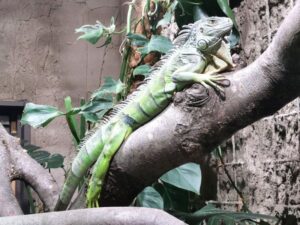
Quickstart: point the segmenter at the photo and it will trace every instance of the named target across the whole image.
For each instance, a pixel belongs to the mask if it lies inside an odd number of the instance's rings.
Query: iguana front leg
[[[216,83],[219,81],[223,81],[227,79],[224,76],[220,75],[214,75],[209,73],[203,74],[196,73],[194,72],[181,72],[179,73],[174,73],[172,76],[173,82],[178,83],[182,82],[185,83],[198,83],[202,84],[205,88],[209,88],[209,86],[211,86],[222,92],[225,90]]]
[[[223,89],[215,82],[226,80],[224,76],[220,75],[215,75],[215,70],[203,72],[206,68],[207,67],[207,63],[203,57],[197,54],[193,55],[194,62],[193,63],[189,63],[177,69],[171,76],[172,81],[180,86],[181,84],[185,85],[189,83],[198,83],[202,84],[205,88],[209,88],[209,86],[211,86],[223,92]]]

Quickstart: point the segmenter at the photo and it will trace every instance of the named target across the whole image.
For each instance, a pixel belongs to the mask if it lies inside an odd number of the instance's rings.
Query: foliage
[[[39,105],[32,103],[27,103],[24,109],[22,117],[21,122],[23,125],[27,124],[35,128],[39,127],[43,127],[47,125],[55,118],[64,114],[61,112],[55,107],[44,105]]]
[[[188,211],[192,207],[193,201],[200,193],[201,179],[201,173],[200,166],[194,163],[188,163],[171,170],[160,177],[158,181],[154,183],[152,187],[147,187],[137,196],[137,200],[134,204],[138,206],[148,207],[152,207],[156,208],[157,205],[160,205],[162,209],[169,210],[177,210]]]
[[[92,44],[96,44],[99,40],[99,39],[103,37],[106,38],[104,45],[106,45],[110,43],[111,41],[111,35],[115,33],[115,26],[114,17],[111,18],[111,23],[109,27],[105,27],[101,22],[98,21],[97,20],[95,25],[83,25],[82,27],[75,29],[75,32],[78,33],[84,33],[84,34],[78,37],[77,40],[82,39],[87,41],[91,43]]]
[[[64,166],[64,157],[60,154],[52,154],[47,151],[41,149],[41,147],[34,145],[26,143],[27,144],[23,144],[23,148],[26,149],[28,154],[46,169],[63,168]]]
[[[163,199],[160,194],[160,193],[156,191],[153,187],[149,186],[150,187],[147,187],[138,195],[136,199],[136,203],[138,206],[145,207],[162,209],[164,208],[164,204]]]
[[[262,224],[266,225],[270,224],[263,220],[275,220],[276,218],[271,216],[249,212],[236,212],[228,211],[217,208],[213,204],[208,204],[202,208],[197,204],[199,199],[201,180],[201,171],[199,165],[192,163],[188,163],[172,170],[163,175],[159,180],[150,187],[146,187],[136,198],[135,205],[138,206],[164,209],[180,219],[192,225],[202,225],[205,220],[208,225],[241,225],[252,224]]]
[[[199,195],[200,193],[201,179],[201,173],[200,166],[197,164],[193,163],[189,163],[178,167],[172,170],[161,176],[160,180],[161,180],[166,183],[170,184],[174,186],[194,193]]]
[[[133,77],[138,76],[136,75],[141,75],[145,77],[146,77],[150,74],[151,66],[147,65],[149,64],[143,64],[145,65],[141,65],[137,67],[133,70]]]
[[[151,39],[145,43],[143,47],[139,48],[138,51],[144,56],[154,51],[159,52],[164,54],[168,52],[172,47],[172,43],[171,42],[168,38],[158,35],[152,35]]]
[[[115,105],[117,101],[117,96],[123,89],[123,84],[119,81],[115,81],[113,78],[107,77],[104,82],[103,86],[96,90],[91,96],[90,100],[81,106],[76,108],[72,108],[71,102],[71,98],[67,97],[65,100],[66,112],[62,112],[55,107],[46,105],[39,105],[32,103],[27,103],[24,110],[21,121],[23,125],[27,124],[33,127],[43,127],[47,125],[54,119],[60,116],[65,116],[71,131],[74,129],[77,130],[77,124],[76,120],[71,119],[71,115],[72,116],[79,114],[85,117],[86,120],[92,122],[96,122],[103,117],[103,115]],[[79,135],[74,132],[72,132],[74,138]]]
[[[198,225],[202,224],[206,220],[208,225],[224,225],[222,224],[231,225],[246,225],[247,223],[262,224],[268,225],[270,223],[268,223],[264,221],[260,221],[261,219],[272,220],[276,220],[276,218],[271,216],[254,213],[248,212],[233,212],[220,209],[211,204],[209,204],[197,211],[191,214],[175,212],[174,214],[188,223],[188,224],[193,225]]]

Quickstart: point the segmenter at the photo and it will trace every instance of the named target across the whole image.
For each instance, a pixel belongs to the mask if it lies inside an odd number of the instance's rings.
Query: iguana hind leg
[[[125,124],[120,120],[114,124],[109,137],[100,155],[95,164],[92,172],[92,176],[90,180],[88,189],[87,194],[87,205],[89,208],[96,207],[100,207],[98,202],[104,181],[105,175],[108,170],[110,162],[113,156],[119,148],[124,140],[125,140],[132,131],[132,129],[129,125]]]

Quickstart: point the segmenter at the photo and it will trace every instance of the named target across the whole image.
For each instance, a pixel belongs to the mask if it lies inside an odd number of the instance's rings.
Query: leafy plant
[[[77,144],[80,142],[80,137],[78,129],[77,120],[73,117],[76,115],[82,115],[86,121],[95,122],[102,118],[104,114],[112,108],[117,102],[117,96],[124,88],[123,84],[119,81],[115,81],[113,78],[107,77],[103,85],[91,95],[91,97],[89,101],[79,107],[75,108],[72,107],[72,103],[70,97],[65,98],[65,102],[66,112],[62,112],[57,108],[52,106],[44,105],[40,105],[32,103],[27,103],[25,107],[22,115],[21,122],[24,126],[26,124],[35,128],[39,127],[43,127],[47,126],[50,122],[56,118],[61,116],[65,116],[69,127],[74,139],[76,140]]]
[[[47,151],[41,149],[41,147],[34,145],[26,143],[22,145],[24,149],[26,149],[28,154],[40,164],[45,168],[48,169],[63,168],[64,166],[64,157],[60,154],[52,154]]]
[[[231,225],[246,225],[246,221],[247,222],[258,224],[262,224],[268,225],[270,223],[263,221],[263,223],[260,222],[261,219],[268,220],[277,220],[277,218],[271,216],[260,214],[248,212],[233,212],[220,209],[211,204],[209,204],[194,213],[187,213],[173,212],[176,216],[182,219],[191,225],[199,225],[206,221],[208,225],[224,225],[222,224]]]
[[[114,34],[115,34],[115,26],[114,17],[112,17],[111,20],[110,26],[108,27],[104,26],[101,22],[98,21],[97,20],[95,25],[84,25],[79,28],[75,29],[75,32],[78,33],[84,33],[84,34],[78,37],[77,40],[82,39],[87,41],[91,43],[92,44],[96,44],[99,40],[99,39],[103,37],[106,39],[105,42],[104,46],[105,45],[109,44],[111,41],[111,35]]]
[[[188,163],[174,169],[161,176],[158,181],[153,184],[152,187],[147,187],[136,197],[135,205],[139,206],[164,209],[175,216],[191,225],[235,225],[258,224],[270,225],[264,220],[277,220],[277,218],[271,216],[249,212],[234,212],[220,209],[211,204],[208,204],[203,207],[199,207],[199,200],[201,181],[201,171],[199,165],[192,163]]]
[[[176,168],[166,173],[159,178],[158,181],[153,184],[151,188],[149,187],[145,188],[137,197],[137,201],[134,203],[138,206],[151,207],[155,207],[157,205],[163,206],[163,209],[168,210],[178,210],[188,212],[194,207],[194,201],[198,198],[200,193],[201,179],[201,174],[200,165],[193,163],[187,163]]]

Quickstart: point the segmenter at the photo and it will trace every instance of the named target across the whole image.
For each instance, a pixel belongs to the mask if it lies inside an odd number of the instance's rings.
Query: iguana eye
[[[214,23],[215,25],[215,20],[210,20],[209,23],[213,25]]]
[[[199,40],[198,43],[198,47],[200,50],[204,50],[207,49],[208,45],[206,41],[204,40]]]

